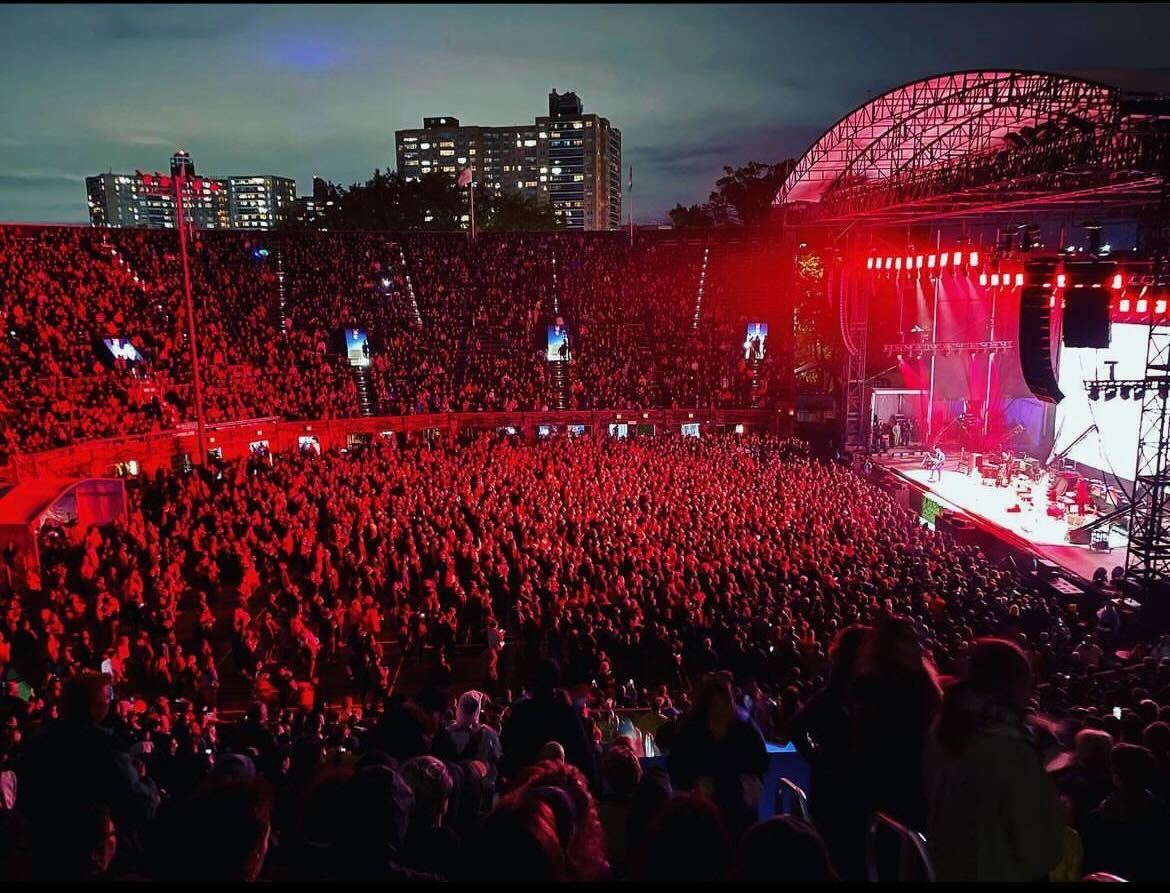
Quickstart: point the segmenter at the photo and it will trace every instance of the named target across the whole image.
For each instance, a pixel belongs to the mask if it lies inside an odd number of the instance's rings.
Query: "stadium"
[[[1167,530],[1170,99],[1057,73],[985,70],[938,74],[867,99],[812,143],[775,196],[770,224],[754,228],[610,232],[213,232],[123,228],[1,224],[0,466],[3,869],[8,878],[272,881],[925,880],[1163,880],[1170,786],[1170,534]],[[831,345],[839,368],[800,355],[801,339]],[[192,185],[181,166],[158,184],[182,202]]]

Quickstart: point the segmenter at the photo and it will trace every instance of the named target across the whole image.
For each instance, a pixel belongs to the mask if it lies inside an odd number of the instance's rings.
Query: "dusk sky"
[[[83,177],[103,171],[163,170],[174,147],[190,150],[200,172],[216,175],[275,174],[295,177],[304,195],[314,174],[347,184],[394,165],[393,130],[420,126],[423,115],[454,115],[466,124],[514,124],[547,112],[547,92],[576,90],[587,111],[606,116],[623,133],[623,166],[634,165],[634,220],[658,223],[676,202],[703,202],[724,164],[779,160],[799,154],[829,126],[868,97],[925,75],[967,68],[1018,68],[1112,75],[1170,89],[1170,5],[1099,5],[725,6],[697,5],[578,6],[543,4],[488,6],[0,6],[0,220],[75,222],[87,221]]]

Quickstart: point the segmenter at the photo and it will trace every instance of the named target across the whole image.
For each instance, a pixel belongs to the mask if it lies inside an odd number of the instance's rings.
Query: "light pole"
[[[189,268],[185,211],[184,206],[185,193],[188,188],[198,191],[206,190],[217,192],[219,184],[213,181],[187,175],[186,166],[172,166],[172,176],[166,177],[156,173],[154,177],[138,172],[144,191],[156,195],[166,195],[173,189],[176,212],[176,221],[179,237],[187,320],[190,361],[192,368],[197,428],[197,451],[195,464],[203,465],[206,459],[206,448],[205,425],[199,355]]]

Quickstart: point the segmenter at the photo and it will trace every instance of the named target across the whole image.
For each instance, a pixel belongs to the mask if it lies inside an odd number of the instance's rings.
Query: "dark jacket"
[[[503,755],[501,761],[501,775],[513,779],[524,769],[536,762],[539,751],[547,742],[555,740],[564,748],[566,761],[580,769],[592,787],[595,782],[596,772],[594,752],[577,712],[553,693],[538,693],[531,698],[516,703],[504,724],[500,736]]]
[[[727,732],[721,740],[716,740],[703,722],[693,717],[682,724],[678,738],[668,757],[668,766],[672,782],[678,789],[692,789],[701,778],[710,778],[714,786],[713,799],[723,814],[733,835],[738,835],[758,819],[758,807],[746,804],[741,778],[745,776],[762,777],[768,766],[767,750],[762,735],[751,722],[738,718],[732,720]]]
[[[59,721],[46,727],[31,738],[17,767],[19,782],[17,808],[34,826],[52,827],[55,814],[73,804],[94,803],[108,807],[119,833],[139,831],[154,815],[159,802],[158,792],[152,780],[140,778],[137,769],[109,730],[90,724]]]

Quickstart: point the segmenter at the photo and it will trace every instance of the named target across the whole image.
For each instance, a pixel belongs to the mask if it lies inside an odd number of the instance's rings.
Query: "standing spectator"
[[[710,675],[703,680],[696,695],[694,707],[681,723],[678,739],[667,758],[673,784],[681,790],[695,790],[712,799],[719,809],[734,840],[758,818],[758,808],[762,785],[761,779],[769,764],[765,744],[756,727],[736,714],[729,678],[724,673]]]
[[[451,761],[479,760],[488,771],[484,777],[484,785],[488,792],[494,791],[502,752],[499,736],[494,729],[480,721],[483,697],[482,693],[472,690],[462,695],[458,702],[455,721],[442,729],[435,737],[432,747],[433,753],[441,759]]]
[[[914,625],[903,617],[891,617],[882,621],[863,644],[859,672],[852,689],[850,708],[861,787],[859,794],[866,815],[879,810],[916,829],[922,829],[926,819],[926,800],[923,788],[923,749],[927,732],[938,711],[941,697],[934,665],[924,656]]]
[[[929,818],[926,837],[939,881],[1032,881],[1045,878],[1062,858],[1063,834],[1056,793],[1025,721],[1031,689],[1031,672],[1028,659],[1018,647],[1002,639],[980,639],[973,650],[967,675],[947,690],[938,723],[929,738],[926,762],[926,777],[929,794]]]
[[[830,649],[831,667],[827,684],[796,717],[791,734],[794,745],[810,764],[810,810],[812,819],[844,877],[859,880],[864,876],[863,838],[867,816],[857,796],[859,782],[847,698],[856,675],[862,646],[866,637],[874,632],[871,627],[855,624],[839,632]]]
[[[18,787],[17,807],[31,823],[35,838],[52,832],[62,815],[90,804],[107,808],[118,831],[128,833],[139,831],[154,814],[159,802],[159,794],[153,781],[146,776],[143,764],[130,758],[110,730],[102,725],[111,707],[111,691],[108,675],[85,672],[66,681],[62,689],[61,718],[30,738],[27,750],[17,768]]]
[[[536,762],[542,747],[549,741],[556,741],[563,747],[566,760],[580,770],[592,786],[596,771],[594,753],[579,716],[568,701],[567,697],[559,688],[560,669],[555,660],[546,659],[537,666],[534,676],[532,697],[516,703],[505,721],[500,738],[502,750],[501,775],[514,780],[520,771]]]

